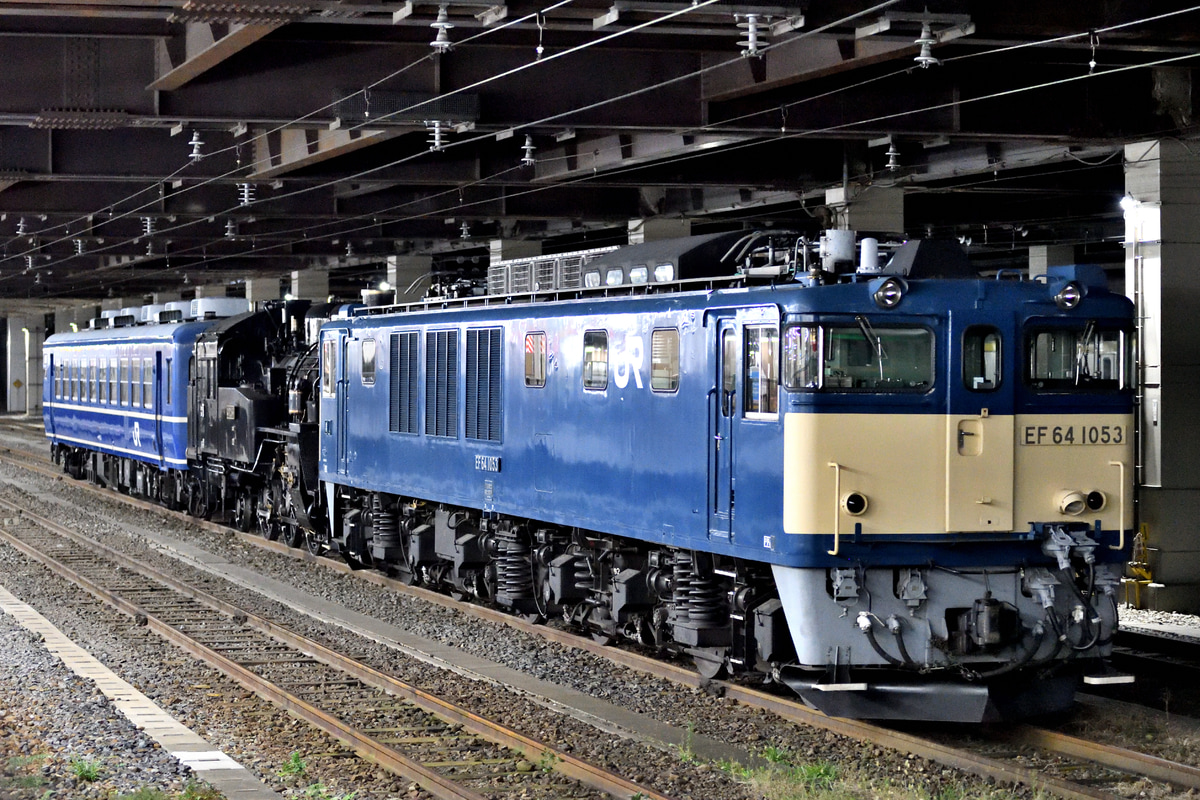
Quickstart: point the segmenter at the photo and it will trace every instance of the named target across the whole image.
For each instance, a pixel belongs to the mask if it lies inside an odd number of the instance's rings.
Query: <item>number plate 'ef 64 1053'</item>
[[[1017,439],[1021,445],[1121,445],[1126,441],[1125,425],[1102,425],[1078,424],[1076,425],[1028,425],[1023,427]]]

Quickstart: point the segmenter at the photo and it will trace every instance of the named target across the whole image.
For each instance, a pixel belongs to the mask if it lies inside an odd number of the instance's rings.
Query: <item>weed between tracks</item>
[[[1015,795],[1011,790],[1000,787],[981,793],[957,782],[931,791],[928,775],[915,776],[911,782],[901,782],[873,775],[869,765],[839,766],[826,761],[802,762],[795,755],[775,746],[768,746],[759,754],[767,763],[764,767],[751,768],[732,762],[722,762],[718,766],[737,780],[752,786],[756,795],[764,800],[914,800],[1011,800]],[[1034,800],[1042,800],[1038,794]]]

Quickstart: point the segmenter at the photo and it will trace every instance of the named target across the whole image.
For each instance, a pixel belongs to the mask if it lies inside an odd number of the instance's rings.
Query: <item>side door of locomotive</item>
[[[732,542],[738,534],[748,533],[755,514],[743,513],[739,523],[738,509],[761,503],[760,495],[770,481],[763,481],[762,468],[766,456],[778,445],[779,359],[778,345],[780,312],[777,306],[755,306],[714,311],[707,323],[712,333],[709,343],[713,369],[713,383],[708,395],[709,417],[708,533],[710,538]]]
[[[347,352],[347,336],[344,330],[334,329],[322,332],[321,357],[321,389],[322,443],[321,447],[323,459],[337,474],[346,474],[348,469],[347,421],[348,421],[346,356]]]

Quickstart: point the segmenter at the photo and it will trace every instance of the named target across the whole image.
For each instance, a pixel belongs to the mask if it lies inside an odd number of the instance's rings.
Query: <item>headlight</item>
[[[1059,495],[1058,502],[1058,508],[1059,512],[1066,515],[1077,516],[1083,513],[1087,506],[1087,500],[1081,492],[1077,491],[1064,491]]]
[[[1054,296],[1054,301],[1059,308],[1065,310],[1070,310],[1076,307],[1080,302],[1084,296],[1085,292],[1077,283],[1070,282]]]
[[[881,308],[888,309],[895,308],[902,300],[905,288],[904,283],[897,278],[886,278],[873,293],[874,302]]]
[[[865,513],[868,507],[868,500],[864,495],[858,492],[850,492],[843,497],[842,502],[842,507],[847,514],[854,516],[859,516]]]

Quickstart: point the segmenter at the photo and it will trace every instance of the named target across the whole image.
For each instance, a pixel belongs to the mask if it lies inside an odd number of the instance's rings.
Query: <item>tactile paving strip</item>
[[[103,693],[130,721],[183,763],[191,767],[197,776],[223,792],[229,800],[277,800],[280,796],[226,754],[213,749],[211,744],[175,719],[151,700],[106,667],[89,653],[72,641],[44,617],[0,585],[0,608],[25,628],[40,635],[47,650],[55,655],[77,675],[92,680]]]

